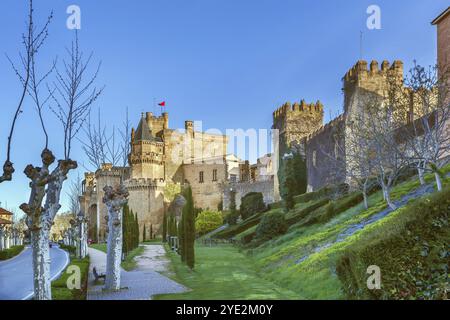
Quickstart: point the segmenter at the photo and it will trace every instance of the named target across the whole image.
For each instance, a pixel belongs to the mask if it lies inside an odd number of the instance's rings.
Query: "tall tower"
[[[299,103],[295,102],[293,106],[288,102],[276,110],[273,114],[273,124],[272,129],[279,129],[279,138],[280,144],[279,149],[281,155],[291,147],[292,142],[296,141],[299,142],[304,138],[319,128],[323,125],[323,105],[319,100],[315,103],[308,104],[303,100]]]
[[[129,156],[129,163],[131,167],[131,179],[137,179],[141,178],[150,179],[164,179],[164,144],[161,139],[161,138],[154,136],[148,125],[147,119],[143,113],[137,129],[137,130],[132,129],[131,140],[131,152]]]

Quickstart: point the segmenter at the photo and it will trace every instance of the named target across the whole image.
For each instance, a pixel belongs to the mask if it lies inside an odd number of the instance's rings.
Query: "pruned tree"
[[[102,92],[94,87],[98,69],[92,77],[88,78],[86,73],[89,65],[90,57],[85,63],[82,53],[79,49],[78,34],[72,43],[72,50],[68,50],[69,62],[63,61],[64,73],[60,72],[55,62],[50,70],[40,76],[35,54],[31,58],[27,91],[35,103],[41,126],[45,136],[45,145],[41,155],[42,164],[37,167],[30,164],[26,168],[24,172],[30,180],[30,200],[19,207],[27,214],[27,226],[30,231],[33,256],[34,298],[38,300],[51,300],[49,243],[51,226],[60,207],[60,198],[63,186],[69,172],[77,168],[77,162],[70,158],[73,141],[85,120],[90,108]],[[51,168],[56,158],[48,148],[49,138],[45,123],[44,114],[47,105],[55,113],[63,128],[63,137],[64,155],[54,168]],[[30,51],[36,53],[40,49],[47,37],[49,23],[51,19],[51,14],[43,30],[36,37],[42,41],[32,41]],[[40,87],[54,69],[56,73],[56,79],[53,83],[53,87],[47,84],[48,94],[43,98]],[[31,38],[35,39],[34,33],[36,29],[31,26],[32,34]],[[54,106],[48,104],[49,100],[53,101]],[[29,15],[33,14],[32,7]]]
[[[108,241],[107,244],[107,267],[106,274],[105,289],[110,290],[120,290],[120,265],[122,257],[123,243],[123,233],[124,225],[123,207],[127,202],[128,192],[124,183],[130,145],[130,123],[128,119],[128,109],[126,115],[126,119],[123,125],[123,130],[117,131],[114,126],[110,134],[105,125],[102,124],[100,112],[98,114],[97,124],[94,125],[89,114],[83,129],[85,136],[84,140],[80,139],[82,147],[88,158],[90,165],[97,170],[105,163],[110,163],[114,166],[121,164],[121,168],[120,181],[114,185],[107,185],[104,189],[105,195],[103,200],[108,211],[107,220]],[[130,228],[134,229],[134,225]],[[127,231],[129,226],[126,226]]]
[[[370,171],[373,167],[373,172],[382,190],[384,199],[390,208],[395,210],[396,206],[391,199],[391,189],[409,162],[406,156],[407,152],[406,145],[399,143],[398,129],[405,123],[394,114],[398,111],[396,101],[397,98],[388,94],[384,95],[380,95],[373,93],[366,93],[361,100],[362,108],[360,113],[353,118],[349,128],[350,136],[355,142],[350,142],[350,145],[355,144],[359,144],[364,147],[365,153],[362,158],[363,165],[367,154],[367,161],[365,175],[370,175]]]
[[[26,27],[26,32],[22,34],[22,39],[23,51],[19,53],[20,66],[19,68],[7,54],[7,58],[13,69],[21,84],[21,92],[18,103],[15,109],[11,123],[9,133],[7,140],[6,155],[6,159],[3,165],[3,172],[0,178],[0,183],[12,180],[12,176],[15,170],[11,158],[11,152],[13,144],[13,137],[17,121],[20,115],[23,111],[22,109],[27,93],[30,93],[30,90],[44,80],[46,76],[38,80],[36,78],[33,69],[35,66],[35,59],[39,50],[43,45],[48,35],[48,28],[53,16],[53,12],[49,15],[45,24],[40,28],[37,27],[34,21],[34,14],[33,1],[29,0],[29,4],[28,19]],[[30,80],[33,80],[33,85],[30,85]]]
[[[82,181],[79,175],[76,180],[72,182],[69,190],[68,195],[70,203],[70,209],[74,217],[74,226],[75,230],[74,237],[76,248],[76,254],[79,259],[85,258],[87,254],[88,242],[87,244],[88,234],[88,225],[87,227],[88,220],[86,215],[81,209],[79,198],[82,193]]]

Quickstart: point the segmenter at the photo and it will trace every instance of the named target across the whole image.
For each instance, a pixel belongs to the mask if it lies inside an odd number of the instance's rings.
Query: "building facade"
[[[143,114],[136,129],[132,128],[131,137],[131,149],[128,159],[129,167],[115,167],[110,164],[105,164],[94,173],[86,173],[83,183],[83,193],[80,199],[82,208],[89,218],[90,237],[101,241],[105,239],[107,223],[106,219],[107,211],[102,201],[103,197],[103,188],[107,185],[119,184],[122,178],[129,192],[128,206],[138,215],[141,236],[145,224],[147,231],[151,227],[156,232],[160,232],[164,214],[170,200],[166,197],[168,189],[179,188],[188,183],[192,188],[195,207],[199,208],[216,210],[222,201],[222,185],[227,179],[227,171],[226,154],[228,141],[226,136],[194,131],[194,121],[186,121],[184,130],[169,129],[169,113],[164,113],[160,116],[155,116],[150,112]]]

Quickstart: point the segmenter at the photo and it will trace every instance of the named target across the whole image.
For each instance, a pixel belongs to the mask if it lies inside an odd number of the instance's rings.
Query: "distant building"
[[[444,68],[450,68],[450,6],[432,21],[432,25],[437,25],[437,46],[438,64],[440,68],[441,74],[443,70],[444,72]]]

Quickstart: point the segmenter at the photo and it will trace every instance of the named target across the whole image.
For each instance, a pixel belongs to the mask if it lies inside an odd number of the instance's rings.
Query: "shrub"
[[[212,231],[216,229],[222,225],[223,223],[223,218],[221,213],[216,211],[202,211],[197,217],[195,223],[195,229],[198,234],[202,235]]]
[[[258,192],[252,192],[245,195],[245,196],[241,198],[240,213],[241,215],[244,220],[257,213],[263,212],[266,210],[266,206],[264,202],[262,193]]]
[[[13,246],[8,249],[7,249],[0,251],[0,260],[6,260],[11,258],[17,255],[23,251],[24,247],[23,245],[18,245],[20,246]]]
[[[296,212],[295,210],[292,211],[287,214],[285,219],[288,225],[292,225],[292,224],[296,223],[307,216],[307,215],[321,207],[329,203],[329,199],[325,198],[314,202],[310,205]]]
[[[405,207],[401,208],[390,217],[390,221],[380,225],[360,238],[358,242],[346,250],[337,263],[337,273],[348,298],[353,299],[449,299],[447,289],[448,283],[448,272],[450,265],[448,246],[450,235],[449,217],[450,213],[450,187],[440,192],[412,202]],[[366,270],[369,265],[376,265],[380,267],[382,278],[380,290],[368,290],[366,283],[367,277]]]
[[[256,225],[260,222],[261,218],[261,216],[265,213],[259,213],[247,219],[238,225],[231,225],[228,228],[217,233],[212,237],[216,238],[227,239],[231,238],[244,231]]]
[[[263,216],[256,230],[255,237],[255,241],[264,241],[269,240],[279,235],[284,234],[287,230],[288,226],[285,220],[284,214],[280,211],[275,211],[267,213]]]
[[[60,247],[62,249],[68,251],[70,255],[76,255],[76,246],[73,246],[61,244]]]

